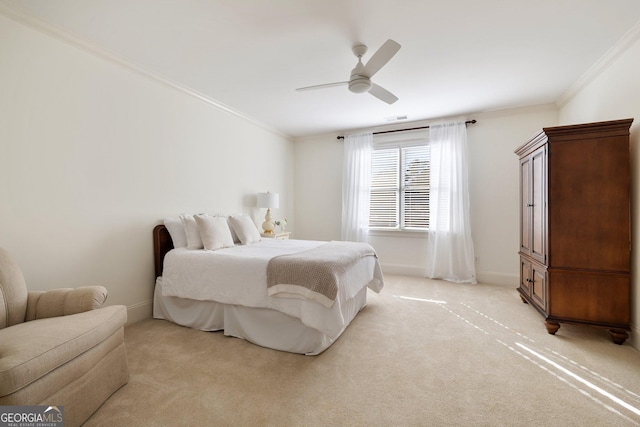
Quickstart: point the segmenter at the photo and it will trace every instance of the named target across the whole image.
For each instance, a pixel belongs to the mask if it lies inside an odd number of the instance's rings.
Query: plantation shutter
[[[399,170],[399,151],[396,147],[389,149],[377,149],[372,152],[371,198],[370,203],[370,211],[369,226],[373,228],[391,228],[395,229],[399,228],[399,179],[400,175]]]
[[[403,184],[402,193],[403,210],[402,215],[404,222],[402,228],[407,229],[428,229],[429,225],[429,194],[430,182],[429,178],[430,174],[430,154],[429,145],[419,146],[402,148],[402,180]]]

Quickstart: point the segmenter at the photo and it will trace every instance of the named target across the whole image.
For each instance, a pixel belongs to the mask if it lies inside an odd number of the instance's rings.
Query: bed
[[[295,240],[262,239],[250,245],[237,245],[213,251],[188,249],[183,247],[174,248],[172,238],[165,225],[157,225],[153,230],[154,256],[156,279],[154,294],[153,317],[170,321],[180,325],[205,331],[222,331],[225,335],[240,338],[261,346],[277,350],[309,355],[320,354],[337,340],[355,317],[367,304],[367,288],[379,292],[384,285],[377,256],[362,256],[334,276],[336,284],[332,293],[316,288],[299,286],[291,276],[288,264],[281,264],[291,257],[314,257],[320,253],[335,253],[334,258],[341,258],[334,249],[349,250],[348,243]],[[304,263],[303,276],[314,270]],[[317,280],[314,275],[309,281]]]

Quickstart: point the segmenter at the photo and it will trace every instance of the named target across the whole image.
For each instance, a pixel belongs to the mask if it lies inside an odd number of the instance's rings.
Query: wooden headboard
[[[154,227],[153,232],[153,241],[154,257],[155,273],[157,277],[162,275],[164,258],[167,252],[174,248],[172,240],[168,231],[164,225],[161,224]]]

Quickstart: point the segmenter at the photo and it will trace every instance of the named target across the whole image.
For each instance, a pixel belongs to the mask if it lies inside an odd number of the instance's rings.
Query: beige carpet
[[[125,334],[131,376],[128,384],[113,395],[87,422],[88,426],[395,426],[611,426],[640,425],[640,353],[628,344],[619,346],[612,343],[606,330],[563,324],[555,337],[547,334],[540,315],[531,307],[522,303],[515,289],[488,285],[465,285],[390,275],[382,294],[369,293],[369,303],[335,344],[319,356],[301,356],[267,349],[218,333],[199,332],[159,320],[149,320],[127,327]]]

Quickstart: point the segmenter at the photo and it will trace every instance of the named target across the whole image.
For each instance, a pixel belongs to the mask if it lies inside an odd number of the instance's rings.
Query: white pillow
[[[203,249],[203,244],[198,227],[194,217],[192,215],[182,214],[180,218],[184,226],[187,242],[187,249]]]
[[[230,230],[234,243],[241,243],[241,242],[234,229],[230,221],[231,217],[230,215],[227,219],[228,226]]]
[[[184,226],[182,221],[178,218],[170,218],[162,220],[169,233],[171,237],[173,244],[174,248],[182,248],[187,247],[187,239]]]
[[[242,244],[246,245],[261,241],[261,236],[253,221],[249,216],[245,215],[232,215],[229,219],[230,224],[237,235],[239,239]]]
[[[196,215],[195,218],[203,244],[205,250],[215,250],[227,247],[233,247],[234,245],[233,239],[226,218],[222,217],[216,217],[201,215]]]

